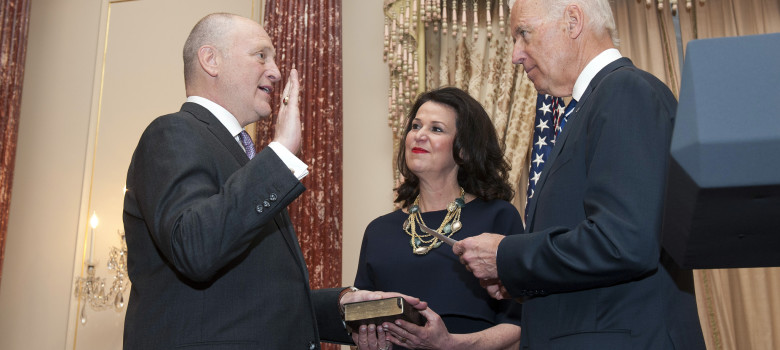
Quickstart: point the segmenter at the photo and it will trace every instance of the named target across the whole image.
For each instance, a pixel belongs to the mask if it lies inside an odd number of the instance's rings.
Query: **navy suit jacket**
[[[512,296],[524,297],[521,347],[533,349],[705,349],[698,317],[691,272],[679,270],[661,249],[660,238],[665,181],[672,127],[677,104],[674,96],[661,81],[634,66],[628,58],[621,58],[604,67],[591,81],[552,150],[531,200],[525,234],[507,236],[500,244],[497,257],[499,277]]]
[[[337,307],[340,288],[310,291],[307,269],[286,207],[306,189],[272,150],[266,148],[250,161],[241,147],[223,125],[205,107],[192,103],[185,103],[179,112],[156,118],[144,132],[134,153],[128,172],[123,216],[128,250],[128,272],[132,284],[125,324],[124,349],[206,348],[211,349],[318,349],[320,339],[345,342],[351,341],[343,327]]]

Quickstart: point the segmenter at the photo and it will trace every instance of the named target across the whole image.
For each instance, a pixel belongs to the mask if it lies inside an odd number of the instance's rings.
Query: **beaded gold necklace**
[[[412,252],[417,255],[424,255],[433,249],[441,246],[441,241],[432,235],[428,234],[418,234],[416,228],[418,224],[425,225],[421,215],[421,211],[419,205],[420,196],[419,194],[409,209],[409,215],[408,219],[404,221],[403,228],[406,233],[411,237],[410,244],[412,248]],[[460,192],[460,196],[448,204],[447,209],[447,214],[436,231],[448,237],[461,229],[462,225],[460,221],[461,210],[465,205],[465,190],[461,187]]]

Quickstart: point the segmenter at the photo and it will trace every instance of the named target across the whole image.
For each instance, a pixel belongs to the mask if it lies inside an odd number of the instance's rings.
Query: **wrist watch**
[[[343,289],[339,294],[337,302],[338,302],[339,309],[341,313],[341,314],[343,318],[344,312],[344,308],[342,303],[341,302],[342,298],[348,293],[357,291],[360,289],[358,289],[353,286],[349,286],[349,287]]]
[[[347,293],[358,291],[360,289],[358,289],[353,286],[349,286],[349,287],[343,289],[339,294],[337,301],[343,327],[347,332],[348,335],[351,335],[351,332],[347,329],[345,321],[345,316],[343,303],[342,305],[341,300]]]

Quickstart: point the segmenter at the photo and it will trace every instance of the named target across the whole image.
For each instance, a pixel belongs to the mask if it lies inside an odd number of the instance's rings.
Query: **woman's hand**
[[[386,331],[382,326],[378,327],[372,324],[367,326],[365,325],[361,326],[357,332],[353,332],[352,338],[359,350],[387,350],[392,349],[393,345],[390,341]],[[394,297],[403,297],[410,305],[419,310],[423,310],[427,309],[427,303],[422,301],[417,298],[393,292],[358,290],[357,291],[349,292],[343,295],[339,303],[341,307],[347,303],[382,299]]]
[[[429,308],[419,311],[427,319],[427,323],[423,326],[418,326],[412,323],[402,320],[397,320],[393,323],[387,322],[383,324],[383,328],[389,333],[391,342],[397,345],[412,349],[452,349],[454,338],[448,331],[440,316],[435,312]]]
[[[393,345],[389,340],[383,327],[377,327],[372,324],[367,326],[363,325],[360,327],[358,332],[352,334],[352,339],[357,346],[358,350],[387,350],[392,349]]]

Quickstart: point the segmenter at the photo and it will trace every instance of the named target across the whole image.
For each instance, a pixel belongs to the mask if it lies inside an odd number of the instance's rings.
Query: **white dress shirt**
[[[572,98],[579,101],[593,78],[594,78],[596,74],[609,64],[622,57],[622,56],[618,50],[613,47],[602,52],[591,60],[582,71],[578,77],[573,88]]]
[[[234,116],[223,107],[208,99],[198,96],[189,96],[186,101],[198,104],[210,111],[225,127],[234,138],[239,145],[246,151],[240,140],[238,135],[244,130]],[[299,180],[308,175],[308,166],[298,158],[283,145],[275,141],[268,145],[280,158]]]

